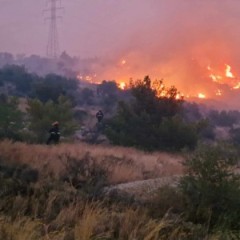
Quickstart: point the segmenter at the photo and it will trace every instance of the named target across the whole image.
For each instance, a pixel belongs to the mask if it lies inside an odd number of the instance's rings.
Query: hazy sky
[[[59,38],[61,51],[65,50],[72,55],[81,56],[108,56],[112,54],[127,52],[134,49],[140,51],[146,49],[151,55],[158,54],[167,49],[173,49],[177,51],[181,51],[191,45],[197,45],[199,40],[203,40],[206,45],[206,36],[212,39],[227,35],[232,42],[238,44],[240,33],[239,22],[240,0],[62,0],[62,5],[65,9],[61,14],[63,18],[58,25]],[[47,0],[0,0],[0,51],[6,51],[14,53],[24,53],[29,54],[36,53],[41,55],[45,55],[48,35],[48,23],[44,22],[44,16],[43,11],[46,7]]]
[[[60,13],[63,17],[58,25],[60,49],[75,55],[100,55],[108,53],[130,39],[139,29],[145,20],[149,25],[153,20],[156,13],[153,5],[148,3],[149,0],[92,0],[62,0],[62,5],[65,9]],[[44,22],[44,16],[43,11],[46,7],[46,0],[0,0],[0,51],[6,51],[14,53],[25,53],[29,54],[34,53],[44,55],[46,51],[47,38],[48,34],[48,23]],[[159,8],[159,15],[163,14]]]

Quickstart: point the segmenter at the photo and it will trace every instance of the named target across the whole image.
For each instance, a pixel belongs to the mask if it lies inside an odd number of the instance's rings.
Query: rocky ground
[[[174,175],[176,176],[171,176],[152,179],[136,181],[120,184],[108,187],[105,190],[107,194],[110,194],[114,192],[117,192],[122,195],[127,194],[134,197],[135,198],[141,200],[147,199],[151,196],[154,196],[158,191],[161,187],[167,186],[176,187],[178,183],[181,176],[182,175]]]

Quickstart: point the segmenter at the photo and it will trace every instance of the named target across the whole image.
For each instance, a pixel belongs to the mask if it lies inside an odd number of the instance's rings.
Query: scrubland
[[[109,182],[112,184],[122,183],[153,178],[177,175],[182,174],[182,165],[181,163],[183,159],[180,155],[158,152],[148,153],[131,148],[117,147],[110,146],[90,145],[82,143],[72,144],[63,144],[55,146],[35,145],[30,145],[23,143],[13,143],[9,141],[0,142],[0,158],[9,160],[7,162],[27,164],[33,168],[41,170],[45,167],[55,175],[59,175],[61,171],[65,168],[65,164],[68,158],[73,158],[80,161],[88,153],[96,163],[105,165],[106,168],[111,168],[111,174],[109,171]]]
[[[97,239],[114,240],[138,240],[171,239],[175,240],[200,239],[235,239],[236,233],[219,231],[209,232],[209,224],[196,224],[183,218],[184,198],[180,192],[168,186],[162,186],[156,195],[148,201],[142,201],[129,194],[121,194],[115,191],[105,194],[104,189],[109,186],[141,180],[164,177],[169,177],[183,174],[182,159],[181,155],[156,152],[148,153],[136,150],[132,148],[115,147],[81,144],[61,144],[56,146],[30,145],[23,143],[15,143],[3,140],[0,144],[0,179],[1,183],[0,192],[0,239],[13,240],[93,240]]]

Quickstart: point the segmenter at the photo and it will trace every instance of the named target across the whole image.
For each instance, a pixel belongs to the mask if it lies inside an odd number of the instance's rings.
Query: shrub
[[[239,229],[240,225],[240,176],[234,173],[234,168],[238,160],[237,153],[235,149],[227,145],[220,145],[216,146],[203,146],[198,148],[193,155],[189,156],[185,163],[187,174],[186,176],[182,178],[180,186],[185,197],[186,203],[186,213],[191,221],[199,223],[208,224],[212,228],[218,226],[229,229]]]
[[[8,138],[9,139],[17,140],[21,140],[21,132],[23,125],[22,123],[23,119],[23,113],[19,110],[18,109],[18,103],[16,98],[7,98],[4,100],[3,98],[0,102],[0,139]]]
[[[149,199],[147,199],[146,205],[148,209],[150,215],[155,218],[161,218],[168,212],[174,214],[181,214],[184,210],[183,200],[183,196],[181,192],[177,189],[173,187],[166,185],[158,189],[157,193],[154,194],[154,196],[149,196]]]
[[[90,154],[86,153],[82,158],[78,159],[74,158],[69,155],[62,156],[62,161],[65,167],[65,168],[61,175],[61,179],[68,182],[76,189],[81,192],[84,196],[92,198],[98,196],[101,192],[103,188],[107,185],[108,181],[107,174],[107,170],[102,165],[98,164]]]
[[[240,145],[240,128],[234,128],[236,129],[231,129],[229,133],[230,133],[231,138],[234,144],[239,145]]]
[[[0,195],[1,197],[11,195],[15,196],[19,194],[25,194],[27,193],[29,189],[30,183],[35,183],[38,179],[38,171],[34,169],[32,169],[28,166],[24,164],[20,164],[8,165],[4,163],[1,160],[0,165],[0,172],[1,188]]]

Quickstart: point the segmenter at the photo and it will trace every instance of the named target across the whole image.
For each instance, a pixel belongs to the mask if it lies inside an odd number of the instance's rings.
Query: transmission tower
[[[61,0],[47,0],[47,2],[48,8],[44,11],[48,13],[48,16],[46,17],[45,18],[46,21],[49,21],[49,30],[47,48],[47,56],[51,58],[57,58],[59,53],[59,46],[58,33],[58,29],[57,25],[58,19],[62,18],[63,17],[59,15],[59,11],[63,9],[61,6]]]

